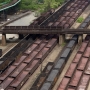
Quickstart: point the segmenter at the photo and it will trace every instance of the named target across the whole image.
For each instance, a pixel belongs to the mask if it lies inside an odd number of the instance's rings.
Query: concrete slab
[[[37,18],[36,16],[35,18],[35,12],[32,12],[31,14],[24,17],[13,22],[7,25],[8,26],[26,26],[30,25],[30,24],[33,20]]]

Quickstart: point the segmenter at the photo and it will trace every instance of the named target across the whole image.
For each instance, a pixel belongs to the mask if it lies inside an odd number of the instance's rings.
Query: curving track
[[[6,4],[0,7],[0,11],[2,11],[12,7],[18,4],[21,0],[11,0],[13,1],[8,4]]]

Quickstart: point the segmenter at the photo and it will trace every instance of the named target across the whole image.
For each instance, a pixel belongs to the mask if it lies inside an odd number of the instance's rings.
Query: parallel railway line
[[[81,46],[73,60],[71,64],[70,65],[70,66],[67,71],[59,86],[57,90],[80,90],[81,89],[86,90],[89,83],[89,76],[90,78],[89,71],[89,58],[90,54],[89,49],[90,48],[89,45],[90,47],[89,42],[90,44],[89,40],[90,36],[87,36],[85,40],[81,45]]]
[[[21,88],[21,87],[32,74],[40,64],[43,60],[53,48],[57,43],[57,39],[53,38],[49,39],[50,40],[45,40],[45,38],[43,39],[38,39],[31,44],[33,45],[29,45],[27,49],[23,52],[22,51],[23,55],[22,53],[21,56],[14,61],[7,69],[5,69],[0,76],[1,86],[5,85],[5,87],[2,87],[6,90],[10,90],[8,89],[15,90],[13,89],[18,90]]]
[[[70,55],[70,54],[73,50],[75,45],[74,40],[71,40],[67,45],[65,50],[63,52],[60,57],[61,57],[58,61],[57,62],[56,64],[55,61],[53,66],[53,62],[51,66],[52,66],[54,67],[49,70],[51,71],[47,70],[51,73],[46,73],[42,72],[39,76],[35,82],[32,86],[30,90],[36,90],[34,89],[39,90],[52,90],[53,87],[55,83],[56,83],[59,76],[58,74],[55,75],[56,72],[53,73],[53,70],[60,70],[60,73],[63,69],[63,67],[64,67],[67,60],[65,59],[68,59]],[[73,79],[72,75],[75,75],[73,74],[74,72],[76,76],[77,75],[78,80],[77,78],[78,85],[77,83],[76,86],[77,87],[79,88],[78,83],[79,85],[82,85],[81,87],[82,89],[83,87],[83,85],[83,84],[82,83],[80,84],[79,81],[80,77],[82,77],[78,75],[79,71],[85,70],[86,65],[88,67],[86,64],[88,64],[89,60],[89,55],[90,57],[89,53],[89,49],[87,46],[88,50],[87,48],[86,51],[84,50],[87,45],[87,43],[90,43],[86,41],[85,42],[85,46],[84,48],[83,45],[82,44],[81,50],[82,48],[83,47],[83,49],[85,52],[82,51],[82,50],[78,51],[78,52],[73,61],[73,63],[71,63],[68,71],[66,72],[65,79],[63,79],[61,83],[60,84],[60,85],[57,90],[69,90],[69,89],[72,90],[76,90],[75,86],[71,86],[67,86],[69,82],[70,78],[71,80]],[[83,29],[88,27],[89,23],[89,20],[88,19],[90,15],[88,15],[86,19],[84,21],[78,28],[83,28]],[[86,90],[87,87],[89,82],[89,75],[87,76],[88,75],[83,75],[82,80],[84,84],[85,83],[87,84],[85,84],[86,86],[85,85],[84,90]],[[87,81],[85,82],[83,81],[84,78],[86,78]],[[71,52],[68,52],[70,51],[66,49],[69,48],[71,49]],[[82,56],[81,52],[82,53],[84,54],[84,58],[83,56],[82,59],[81,56]],[[80,57],[81,59],[81,60],[82,61],[75,62],[80,59]],[[74,38],[76,41],[77,43],[77,38],[74,37]],[[57,69],[55,69],[55,67],[60,67]],[[88,40],[87,38],[89,38],[87,35],[86,39],[87,40]],[[66,57],[61,58],[65,55]],[[82,75],[83,72],[79,73]],[[45,67],[48,68],[48,66]],[[67,87],[69,88],[67,89],[66,89]],[[84,26],[82,25],[85,24]],[[77,71],[76,69],[77,66]],[[80,89],[76,89],[79,90],[80,90]],[[50,79],[51,78],[53,79]],[[72,82],[71,83],[72,85]]]
[[[44,59],[48,54],[54,47],[57,43],[57,36],[42,35],[38,37],[39,38],[34,40],[29,36],[31,35],[27,36],[14,48],[8,53],[4,56],[0,62],[1,63],[0,70],[1,70],[0,81],[1,86],[5,85],[5,87],[2,87],[6,90],[20,90],[20,88],[24,85],[27,80],[34,72],[37,68],[43,61]],[[55,84],[65,65],[69,57],[75,46],[77,42],[78,35],[75,35],[66,46],[65,50],[63,50],[63,52],[57,62],[53,64],[54,63],[49,63],[46,67],[42,73],[36,81],[31,88],[31,90],[51,90]],[[43,30],[44,25],[48,28],[49,26],[49,29],[54,29],[66,28],[66,29],[71,27],[71,26],[77,18],[88,5],[89,3],[90,2],[86,0],[80,1],[82,0],[76,0],[68,2],[67,2],[66,6],[63,6],[62,8],[52,15],[46,21],[42,23],[43,20],[40,21],[40,26]],[[75,73],[74,71],[69,71],[75,74],[72,75],[76,75],[76,77],[73,76],[72,78],[78,79],[75,84],[69,83],[68,84],[69,80],[72,82],[75,82],[69,79],[71,78],[67,78],[72,76],[68,75],[70,74],[66,74],[65,78],[66,83],[61,82],[62,85],[64,85],[58,88],[61,88],[63,90],[71,90],[69,89],[77,90],[75,89],[79,90],[82,86],[84,84],[87,85],[83,88],[87,88],[89,76],[87,75],[89,74],[86,66],[85,65],[89,62],[89,57],[87,53],[87,52],[89,53],[89,47],[88,35],[85,40],[88,40],[84,42],[86,45],[88,49],[87,48],[84,54],[84,51],[78,51],[78,54],[82,54],[82,57],[80,62],[79,60],[79,64],[75,63],[75,62],[70,65],[75,67],[71,69],[73,70],[75,69]],[[21,29],[29,29],[26,27],[30,27],[32,30],[32,27],[33,27],[37,28],[38,26],[36,20],[35,22],[30,25],[32,26],[23,27],[24,26],[15,27],[7,26],[3,29],[7,32],[9,32],[12,28],[12,30]],[[87,22],[86,26],[83,27],[83,24],[81,28],[86,28],[89,24],[89,22]],[[57,21],[56,17],[59,17],[59,14],[61,18],[57,19],[61,21]],[[65,11],[63,14],[61,14],[62,9],[63,10]],[[53,24],[51,24],[51,17],[54,19],[52,19]],[[68,11],[63,9],[65,8],[67,7]],[[80,78],[80,82],[82,82],[84,83],[79,83],[78,81]],[[85,82],[83,80],[85,78],[87,82]],[[77,74],[78,72],[80,76],[77,76]],[[65,86],[65,85],[67,82],[68,86]],[[59,28],[58,28],[58,24],[61,27]],[[78,66],[76,70],[75,68],[76,66]],[[77,88],[77,82],[79,85]],[[79,9],[80,9],[78,12],[76,11]],[[68,24],[67,22],[69,21],[70,23]],[[73,8],[75,8],[74,12],[73,9]],[[71,19],[72,17],[73,14],[73,19]],[[81,76],[83,76],[82,80],[81,77]],[[14,33],[17,31],[13,31]],[[81,66],[83,65],[85,66],[84,67]],[[49,16],[48,14],[47,17]],[[20,32],[19,30],[18,33]],[[84,61],[85,58],[85,63]],[[85,6],[84,4],[85,2]],[[55,18],[55,22],[54,20]],[[32,31],[34,31],[33,29]],[[35,36],[34,38],[36,38]],[[84,68],[86,67],[86,69]],[[86,74],[87,72],[88,74]],[[67,18],[68,17],[70,18]],[[20,51],[22,52],[19,52]],[[83,64],[84,63],[86,64]],[[80,66],[82,67],[79,67]]]

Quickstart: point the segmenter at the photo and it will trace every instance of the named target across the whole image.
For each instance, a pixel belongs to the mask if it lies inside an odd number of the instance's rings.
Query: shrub
[[[61,5],[65,0],[21,0],[21,3],[20,3],[20,9],[31,9],[31,10],[40,10],[40,14],[41,12],[44,12],[50,9],[50,8],[57,8],[59,5]],[[41,9],[41,10],[40,10]]]
[[[82,23],[84,19],[82,18],[84,17],[79,17],[77,20],[78,23]]]

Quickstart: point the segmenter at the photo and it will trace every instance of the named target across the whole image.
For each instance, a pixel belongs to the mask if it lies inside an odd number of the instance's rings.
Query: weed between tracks
[[[65,46],[67,44],[65,42],[61,44],[61,46]]]
[[[84,18],[83,17],[79,17],[77,20],[78,23],[82,23],[84,20]]]

